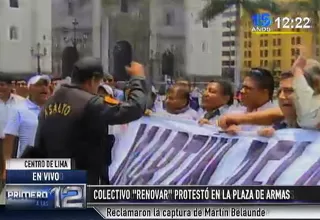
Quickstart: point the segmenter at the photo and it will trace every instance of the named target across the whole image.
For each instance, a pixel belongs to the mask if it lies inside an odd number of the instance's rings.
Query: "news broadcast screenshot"
[[[149,219],[320,219],[320,0],[0,0],[0,220],[58,220]]]

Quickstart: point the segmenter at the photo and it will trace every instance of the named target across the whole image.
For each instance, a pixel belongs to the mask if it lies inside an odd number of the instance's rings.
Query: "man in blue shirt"
[[[50,77],[43,75],[38,75],[31,78],[28,83],[29,97],[19,105],[14,108],[10,117],[4,130],[5,135],[4,142],[4,159],[7,160],[11,158],[12,156],[16,157],[20,157],[27,146],[34,146],[35,136],[38,124],[38,116],[40,112],[42,106],[47,100],[50,94]],[[13,155],[15,142],[16,138],[18,138],[19,142],[17,151],[16,155]]]

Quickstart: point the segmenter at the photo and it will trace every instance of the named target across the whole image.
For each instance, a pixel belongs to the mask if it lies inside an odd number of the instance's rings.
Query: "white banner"
[[[128,125],[113,148],[113,162],[110,168],[110,174],[112,178],[112,183],[116,185],[318,185],[320,178],[320,132],[297,129],[286,129],[277,131],[274,137],[269,139],[256,136],[248,136],[244,135],[233,137],[218,133],[214,127],[202,126],[192,122],[171,120],[154,117],[145,117]]]

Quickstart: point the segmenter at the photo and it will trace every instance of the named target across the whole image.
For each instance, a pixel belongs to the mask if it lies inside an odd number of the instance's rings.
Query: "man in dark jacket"
[[[111,162],[111,150],[112,144],[105,132],[108,130],[108,125],[123,124],[139,119],[144,114],[146,106],[146,87],[144,69],[141,64],[134,62],[127,69],[129,75],[131,75],[129,96],[126,102],[121,102],[108,96],[105,97],[97,96],[98,88],[103,78],[103,69],[99,60],[91,57],[80,59],[74,66],[71,79],[71,85],[62,85],[48,101],[44,107],[39,117],[39,123],[32,157],[57,158],[72,158],[73,160],[75,169],[82,170],[87,170],[88,184],[109,184],[108,170],[106,168]]]

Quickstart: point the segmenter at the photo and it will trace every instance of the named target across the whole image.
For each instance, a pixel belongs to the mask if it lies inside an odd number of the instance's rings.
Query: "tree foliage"
[[[284,7],[272,0],[209,0],[205,7],[203,9],[200,13],[199,16],[201,20],[211,20],[228,9],[229,8],[234,5],[240,5],[242,9],[246,12],[250,14],[253,14],[258,12],[261,10],[269,11],[271,13],[275,15],[280,15],[286,13],[288,10]]]

